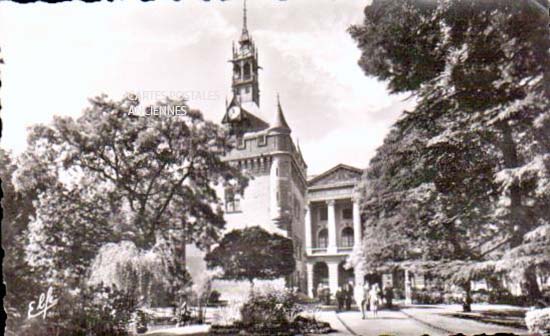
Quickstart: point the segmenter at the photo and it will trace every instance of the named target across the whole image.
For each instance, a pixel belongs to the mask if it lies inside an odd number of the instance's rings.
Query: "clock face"
[[[229,109],[228,114],[229,118],[233,119],[233,120],[240,116],[240,108],[238,106],[234,106]]]

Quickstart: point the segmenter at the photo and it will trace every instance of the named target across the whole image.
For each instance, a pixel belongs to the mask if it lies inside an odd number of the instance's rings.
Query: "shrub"
[[[404,290],[403,290],[400,288],[394,288],[393,290],[394,294],[394,298],[397,299],[404,299],[405,297],[405,295]]]
[[[496,289],[489,291],[489,303],[496,304],[503,304],[521,306],[525,306],[529,303],[529,299],[524,295],[513,295],[506,289],[499,288],[501,289]]]
[[[489,303],[490,296],[488,292],[485,290],[480,290],[473,292],[472,295],[471,295],[473,303]]]
[[[526,324],[530,332],[544,334],[550,333],[550,308],[546,308],[544,309],[540,309],[527,312],[525,319]]]
[[[221,293],[216,290],[212,290],[209,295],[208,302],[210,304],[216,304],[220,302]]]
[[[275,325],[286,324],[292,321],[304,308],[298,302],[298,298],[297,294],[289,290],[283,290],[279,291],[273,290],[265,293],[252,293],[248,300],[241,309],[241,316],[243,325]]]
[[[439,304],[444,302],[444,300],[443,293],[439,291],[429,291],[425,289],[421,289],[423,290],[417,290],[413,291],[412,296],[412,298],[413,302],[421,304]]]
[[[129,335],[128,328],[131,317],[136,305],[132,297],[119,290],[101,286],[83,288],[76,294],[63,292],[57,296],[58,302],[49,312],[46,318],[39,317],[28,320],[22,327],[18,335],[25,336],[51,336],[55,335],[74,336],[125,336]]]
[[[462,299],[462,295],[455,292],[445,292],[443,296],[443,302],[446,304],[461,304],[463,300]]]

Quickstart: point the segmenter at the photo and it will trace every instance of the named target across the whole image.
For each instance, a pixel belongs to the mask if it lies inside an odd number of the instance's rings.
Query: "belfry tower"
[[[259,226],[268,231],[285,236],[293,241],[296,263],[296,272],[285,280],[287,285],[305,288],[305,269],[303,261],[304,249],[304,212],[307,183],[306,175],[307,167],[301,152],[295,144],[291,135],[292,131],[286,120],[279,97],[276,104],[260,109],[258,50],[248,30],[246,1],[243,12],[242,31],[237,44],[233,43],[232,58],[232,79],[231,84],[232,98],[226,105],[222,122],[236,138],[236,146],[222,158],[252,178],[242,194],[236,193],[232,186],[224,186],[224,208],[227,231],[254,226]],[[234,284],[227,284],[226,291],[239,287]]]
[[[260,68],[258,64],[258,52],[254,43],[249,34],[247,24],[247,15],[246,2],[245,0],[243,11],[243,23],[242,32],[237,46],[233,45],[232,60],[233,68],[232,87],[233,95],[238,99],[241,104],[251,102],[255,103],[259,108],[260,104],[260,98],[258,72]]]

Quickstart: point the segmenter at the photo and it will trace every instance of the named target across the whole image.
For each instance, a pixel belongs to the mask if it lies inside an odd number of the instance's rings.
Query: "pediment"
[[[362,170],[357,168],[341,164],[327,171],[322,174],[318,175],[312,179],[308,183],[310,187],[317,186],[351,183],[357,183],[361,178],[362,174]]]

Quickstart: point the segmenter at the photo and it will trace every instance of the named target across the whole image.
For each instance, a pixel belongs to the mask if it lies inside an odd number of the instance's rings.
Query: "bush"
[[[221,293],[216,290],[212,290],[208,298],[208,304],[218,304],[220,301]]]
[[[22,327],[18,335],[25,336],[51,336],[55,335],[74,336],[125,336],[129,335],[128,329],[129,323],[136,306],[134,299],[122,291],[101,286],[86,287],[75,294],[63,292],[57,296],[58,302],[49,312],[47,318],[38,317],[28,320]]]
[[[445,292],[443,296],[443,300],[445,304],[462,304],[462,295],[455,292]]]
[[[279,291],[273,290],[266,293],[252,293],[249,299],[241,309],[241,316],[243,325],[265,325],[269,326],[276,325],[287,324],[292,321],[302,310],[302,306],[298,302],[298,298],[297,294],[289,290],[283,290]]]
[[[404,299],[405,297],[405,295],[404,290],[403,290],[399,288],[395,288],[393,289],[394,295],[394,299]]]
[[[550,333],[550,308],[546,308],[544,309],[540,309],[527,312],[525,319],[526,324],[530,332],[544,334]]]
[[[472,292],[471,296],[473,304],[474,303],[489,303],[490,301],[490,295],[488,291],[481,289],[483,290],[480,290]]]
[[[421,289],[423,290],[417,290],[413,291],[412,296],[413,303],[414,302],[420,304],[440,304],[444,302],[444,297],[442,292],[438,291],[429,291],[425,289]]]
[[[494,304],[503,304],[521,306],[525,306],[529,304],[529,300],[526,295],[521,295],[517,296],[512,294],[506,289],[499,288],[501,289],[496,289],[489,291],[489,297],[488,302]]]

